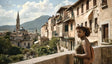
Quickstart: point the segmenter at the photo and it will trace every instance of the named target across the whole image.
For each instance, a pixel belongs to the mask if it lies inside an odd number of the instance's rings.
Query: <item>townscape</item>
[[[89,27],[91,33],[89,37],[87,37],[90,42],[91,46],[94,48],[95,58],[94,62],[91,64],[112,64],[112,0],[79,0],[75,2],[74,3],[74,4],[63,6],[60,7],[57,11],[55,15],[53,15],[46,20],[47,22],[43,25],[41,26],[41,30],[40,34],[36,28],[34,32],[35,33],[30,33],[30,32],[20,25],[20,17],[19,12],[17,12],[16,23],[16,27],[15,25],[16,30],[14,30],[11,32],[0,32],[0,61],[1,59],[0,64],[14,63],[15,64],[73,64],[73,59],[71,56],[71,52],[72,54],[75,49],[75,46],[78,44],[80,39],[78,38],[76,28],[78,26],[82,26]]]

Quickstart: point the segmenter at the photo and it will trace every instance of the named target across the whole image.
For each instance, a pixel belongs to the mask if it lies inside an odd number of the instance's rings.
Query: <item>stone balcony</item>
[[[58,53],[50,55],[39,57],[28,60],[15,63],[12,64],[75,64],[73,62],[73,58],[71,54],[75,52],[72,51],[68,51],[66,52]],[[102,46],[94,47],[95,55],[95,59],[93,63],[94,64],[112,64],[112,46],[110,45],[106,46],[108,45],[104,46]]]

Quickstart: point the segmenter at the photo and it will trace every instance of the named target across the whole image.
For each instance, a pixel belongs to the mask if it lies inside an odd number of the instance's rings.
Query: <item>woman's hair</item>
[[[90,34],[91,33],[89,28],[87,27],[81,26],[77,26],[76,29],[80,29],[84,31],[85,32],[85,36],[87,36],[87,38]]]

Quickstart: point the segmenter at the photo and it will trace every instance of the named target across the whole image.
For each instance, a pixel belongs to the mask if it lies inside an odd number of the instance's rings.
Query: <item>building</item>
[[[111,38],[112,32],[112,28],[111,30],[112,24],[111,26],[112,22],[112,3],[111,5],[112,0],[78,0],[78,1],[73,4],[74,5],[69,5],[61,7],[57,12],[57,15],[50,18],[50,20],[48,22],[48,33],[49,31],[48,37],[50,34],[50,39],[55,36],[55,37],[59,37],[60,39],[60,46],[63,47],[64,50],[73,50],[75,45],[76,45],[79,39],[77,36],[76,27],[80,25],[81,26],[86,26],[90,28],[91,32],[90,36],[88,38],[90,42],[93,46],[100,46],[104,44],[110,44],[106,42],[111,42],[112,36]],[[52,37],[51,35],[52,33]]]
[[[75,18],[75,20],[76,26],[80,25],[89,27],[91,29],[91,33],[90,37],[87,38],[91,41],[90,42],[95,46],[98,45],[102,45],[102,44],[107,42],[105,41],[109,41],[106,39],[112,39],[111,34],[112,33],[111,30],[112,18],[111,20],[112,16],[112,11],[111,13],[112,8],[112,4],[109,2],[112,2],[112,0],[82,0],[84,1],[78,0],[77,2],[73,4],[70,8],[72,8],[74,12]],[[75,37],[76,39],[77,41],[77,36]]]
[[[48,39],[48,22],[44,24],[41,28],[41,37],[47,37]]]
[[[73,17],[75,16],[71,13],[74,11],[70,10],[66,10],[72,5],[66,5],[68,6],[64,6],[60,8],[57,12],[59,14],[59,18],[57,22],[57,32],[58,36],[60,39],[60,45],[63,46],[63,47],[68,49],[69,50],[73,50],[75,43],[74,45],[75,41],[75,33],[74,35],[75,31],[74,33],[75,29],[75,23],[73,22],[75,22]]]
[[[34,38],[37,38],[34,36],[37,36],[29,33],[27,33],[29,32],[22,27],[20,29],[20,22],[19,13],[18,11],[16,22],[16,32],[15,30],[12,32],[10,37],[11,43],[17,46],[24,48],[30,48],[33,44]]]

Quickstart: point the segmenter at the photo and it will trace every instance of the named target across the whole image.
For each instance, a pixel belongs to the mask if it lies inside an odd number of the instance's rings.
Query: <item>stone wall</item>
[[[75,52],[73,51],[69,51],[67,52],[57,53],[55,54],[44,56],[36,58],[35,58],[28,60],[15,63],[12,64],[73,64],[73,58],[71,54]],[[102,46],[94,47],[95,56],[95,60],[94,60],[93,64],[112,64],[112,45],[108,46]]]

